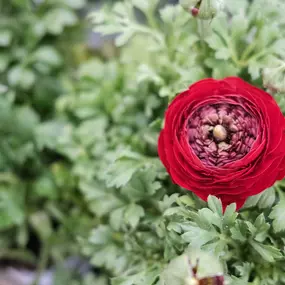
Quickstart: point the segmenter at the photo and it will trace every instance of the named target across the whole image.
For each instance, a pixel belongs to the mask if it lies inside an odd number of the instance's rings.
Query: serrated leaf
[[[210,34],[212,35],[206,39],[206,41],[211,48],[215,50],[219,50],[220,48],[224,48],[225,46],[224,42],[223,41],[219,35],[215,33],[212,33],[214,34]]]
[[[226,42],[228,42],[229,38],[229,33],[228,29],[229,27],[228,23],[228,19],[225,13],[219,13],[221,14],[217,17],[215,17],[212,23],[212,29],[220,35],[225,41]]]
[[[112,237],[112,233],[111,229],[104,225],[101,225],[96,228],[97,229],[92,230],[91,235],[89,239],[90,242],[96,245],[101,245],[105,244],[109,241],[110,241]]]
[[[123,224],[124,218],[125,207],[121,207],[123,208],[119,208],[111,212],[109,220],[110,222],[111,227],[115,230],[119,230]]]
[[[142,170],[134,174],[130,182],[122,189],[122,193],[128,197],[131,201],[139,201],[139,200],[147,198],[153,195],[157,192],[157,190],[161,188],[161,184],[159,182],[155,181],[156,173],[155,169],[151,168],[150,169]]]
[[[239,72],[239,69],[231,63],[228,62],[228,61],[216,59],[214,58],[207,58],[205,62],[207,66],[213,69],[213,72],[212,76],[217,79],[221,79],[230,76],[237,76]]]
[[[270,228],[270,224],[268,223],[266,223],[265,218],[263,213],[256,218],[254,225],[258,230],[255,236],[255,240],[261,242],[262,242],[266,239],[268,235],[268,231]]]
[[[57,145],[59,136],[62,136],[64,129],[65,125],[63,123],[55,121],[50,121],[39,125],[35,130],[36,141],[37,147],[41,150],[45,147],[49,148],[50,149],[54,149]]]
[[[231,37],[233,41],[235,41],[236,48],[238,48],[237,44],[239,43],[240,38],[244,37],[246,35],[249,23],[249,21],[245,14],[244,15],[243,11],[239,10],[239,13],[234,15],[231,22]]]
[[[272,207],[272,206],[274,203],[276,198],[276,194],[274,188],[275,187],[271,187],[269,188],[260,194],[258,204],[258,208],[263,209]]]
[[[194,207],[195,203],[193,199],[188,195],[184,195],[180,197],[179,196],[179,201],[180,201],[184,204],[190,207]]]
[[[163,214],[165,216],[170,216],[178,214],[179,215],[180,213],[180,215],[182,214],[183,216],[183,209],[179,207],[170,207],[172,208],[168,208]]]
[[[145,213],[143,208],[140,206],[136,204],[130,204],[126,209],[125,214],[124,216],[127,223],[133,228],[134,228],[138,225],[140,218],[144,216]]]
[[[159,201],[159,207],[161,211],[161,212],[165,212],[168,209],[175,203],[176,203],[176,202],[178,198],[178,194],[172,194],[171,196],[165,195],[162,200],[163,201]]]
[[[223,220],[223,224],[225,227],[229,227],[233,226],[238,215],[238,213],[236,211],[236,203],[233,203],[228,206],[227,206],[225,211],[224,213]]]
[[[198,211],[198,218],[196,221],[197,224],[202,228],[206,230],[210,230],[212,229],[212,225],[216,225],[217,227],[221,229],[222,227],[222,221],[221,217],[207,208],[203,208]]]
[[[71,10],[62,8],[55,8],[46,13],[44,19],[43,18],[46,27],[48,31],[52,34],[56,34],[57,35],[63,32],[64,28],[67,27],[73,26],[77,21],[77,17],[75,13]]]
[[[273,223],[272,223],[274,231],[277,233],[285,230],[285,199],[281,199],[276,206],[274,206],[269,216],[272,220],[273,218]]]
[[[250,241],[250,244],[255,250],[265,261],[269,262],[273,262],[277,259],[282,258],[282,254],[279,249],[269,245],[267,245],[253,241]]]
[[[34,60],[39,61],[45,64],[48,64],[54,67],[56,67],[60,66],[62,62],[62,58],[58,51],[53,47],[49,46],[41,46],[38,50],[37,49],[33,55]]]
[[[124,45],[133,37],[134,33],[134,31],[130,29],[126,30],[118,36],[116,37],[115,42],[116,46],[120,47]]]
[[[163,79],[157,74],[156,73],[154,69],[153,69],[149,66],[145,64],[143,64],[139,66],[137,76],[136,78],[138,83],[147,82],[152,82],[158,85],[162,85],[163,83]]]
[[[247,239],[247,228],[245,224],[238,220],[235,224],[230,230],[231,234],[231,237],[235,240],[237,240],[241,242],[245,242]]]
[[[121,157],[114,162],[108,169],[106,173],[106,182],[108,187],[114,187],[114,186],[118,188],[122,186],[125,186],[131,179],[135,172],[139,170],[140,168],[144,166],[144,161],[138,157],[131,157],[123,156],[125,157]]]
[[[108,214],[113,210],[119,207],[123,206],[123,202],[118,198],[114,195],[110,193],[105,193],[105,195],[104,195],[99,198],[89,201],[89,207],[90,211],[94,213],[99,217],[101,217]]]
[[[205,244],[217,238],[218,236],[218,234],[216,232],[210,231],[205,230],[198,227],[190,226],[189,225],[190,230],[182,235],[183,240],[189,243],[190,243],[191,246],[198,249],[199,248]]]
[[[215,213],[217,213],[221,218],[223,215],[223,210],[222,203],[220,199],[212,195],[209,195],[207,200],[209,208]]]
[[[219,49],[215,54],[215,56],[217,59],[226,60],[230,58],[231,57],[231,53],[230,53],[229,49],[224,47],[224,48]]]
[[[166,269],[162,272],[161,277],[160,284],[163,285],[184,285],[187,279],[187,278],[191,279],[193,274],[191,270],[190,269],[188,258],[185,254],[176,258],[170,262]]]

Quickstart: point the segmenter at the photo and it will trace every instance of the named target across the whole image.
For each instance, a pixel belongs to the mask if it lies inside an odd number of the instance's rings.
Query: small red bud
[[[196,17],[198,15],[199,11],[199,9],[195,7],[194,6],[191,10],[191,12],[192,16]]]

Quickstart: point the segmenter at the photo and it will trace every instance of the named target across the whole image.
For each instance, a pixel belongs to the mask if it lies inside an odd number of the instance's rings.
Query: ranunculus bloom
[[[165,115],[165,125],[160,134],[158,146],[158,151],[160,158],[168,171],[174,183],[192,191],[202,199],[207,200],[208,195],[214,195],[222,200],[224,208],[231,203],[236,203],[238,209],[243,205],[247,197],[261,192],[285,176],[285,119],[278,106],[271,95],[249,84],[238,78],[231,77],[223,80],[205,79],[194,84],[187,90],[176,97],[169,106]]]

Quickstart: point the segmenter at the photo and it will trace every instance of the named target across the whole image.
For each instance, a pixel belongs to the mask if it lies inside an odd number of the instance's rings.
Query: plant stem
[[[39,285],[40,280],[43,272],[46,268],[47,266],[49,256],[49,252],[50,246],[49,241],[45,240],[43,244],[43,247],[40,254],[40,258],[39,263],[37,269],[36,276],[34,282],[33,281],[32,285]]]

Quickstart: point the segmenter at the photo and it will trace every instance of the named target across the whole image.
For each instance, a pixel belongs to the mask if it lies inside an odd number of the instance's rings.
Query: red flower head
[[[223,80],[205,79],[194,84],[187,90],[177,96],[169,106],[165,115],[165,125],[160,134],[158,145],[158,151],[160,158],[167,169],[174,183],[192,191],[202,199],[206,201],[209,194],[221,198],[224,208],[231,203],[236,203],[238,209],[243,205],[247,197],[261,192],[285,176],[285,119],[278,106],[271,95],[245,82],[239,78],[230,77]]]

